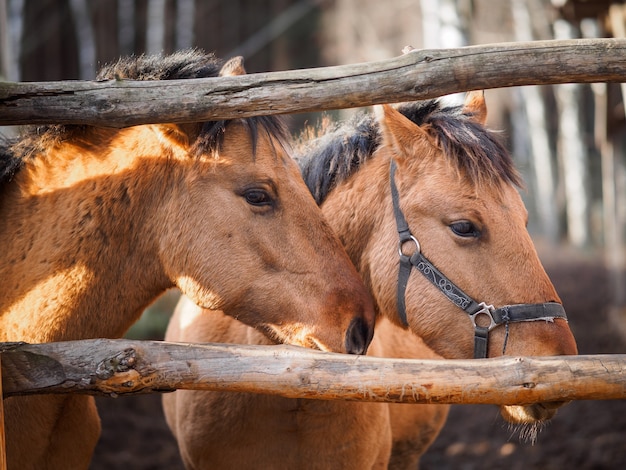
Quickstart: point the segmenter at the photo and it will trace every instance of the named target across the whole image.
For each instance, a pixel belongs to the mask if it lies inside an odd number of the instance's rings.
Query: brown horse
[[[416,405],[292,399],[271,395],[230,392],[212,392],[179,390],[163,396],[164,409],[168,424],[177,438],[182,459],[188,469],[226,469],[243,468],[282,469],[387,469],[390,462],[393,429],[394,460],[409,468],[416,468],[419,457],[432,442],[445,422],[449,406],[445,405]],[[209,315],[183,295],[168,327],[166,340],[190,342],[226,342],[240,344],[269,345],[274,343],[261,333],[225,315]],[[439,359],[419,338],[382,317],[377,323],[374,338],[368,350],[368,356]]]
[[[306,181],[374,296],[379,319],[368,354],[392,357],[434,358],[469,358],[473,356],[576,354],[576,345],[560,307],[559,298],[540,263],[526,228],[526,211],[515,186],[521,184],[508,153],[485,126],[486,108],[482,93],[470,93],[463,108],[444,108],[436,101],[383,107],[378,124],[371,116],[323,135],[309,150],[302,166]],[[387,468],[416,468],[419,458],[437,435],[446,418],[447,406],[381,404],[292,400],[279,397],[248,394],[181,390],[163,397],[167,421],[177,438],[187,468]],[[167,341],[209,341],[268,344],[268,339],[230,318],[202,315],[202,310],[183,298],[168,326]],[[558,403],[502,407],[503,416],[512,423],[540,423],[554,416]],[[398,267],[409,262],[409,277]],[[473,311],[458,300],[473,300]],[[497,309],[472,299],[479,299],[501,307]],[[411,274],[413,263],[420,274]]]
[[[0,257],[0,341],[43,342],[121,336],[160,293],[175,286],[205,309],[220,309],[280,341],[337,352],[364,353],[373,335],[374,311],[369,294],[304,183],[297,164],[289,157],[287,134],[279,119],[261,117],[231,121],[137,126],[121,130],[76,126],[53,126],[35,129],[16,142],[7,142],[0,149],[2,175],[10,177],[0,188],[0,237],[3,247]],[[87,469],[101,427],[92,397],[80,396],[10,397],[5,404],[8,460],[10,469]],[[180,79],[245,73],[238,58],[225,64],[212,56],[192,50],[165,57],[143,57],[122,61],[103,70],[98,79]]]

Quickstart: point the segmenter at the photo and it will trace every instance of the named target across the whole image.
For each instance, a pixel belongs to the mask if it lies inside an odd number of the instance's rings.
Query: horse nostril
[[[351,354],[363,355],[365,354],[373,336],[373,330],[362,318],[358,317],[358,318],[353,319],[347,330],[345,341],[346,353]]]

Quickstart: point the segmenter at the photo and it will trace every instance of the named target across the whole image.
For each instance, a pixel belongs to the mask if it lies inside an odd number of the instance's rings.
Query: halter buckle
[[[400,257],[408,259],[415,253],[420,253],[421,247],[419,241],[412,235],[407,236],[409,237],[401,238],[398,245],[398,252]],[[405,255],[403,251],[403,247],[405,243],[409,242],[411,241],[415,244],[415,248],[414,252],[409,255]]]
[[[470,318],[475,329],[480,328],[484,328],[488,331],[490,331],[498,325],[493,316],[495,309],[493,305],[489,305],[482,301],[478,306],[482,308],[481,309],[469,315]],[[488,326],[481,326],[476,323],[476,318],[481,315],[486,315],[489,319],[490,322]]]

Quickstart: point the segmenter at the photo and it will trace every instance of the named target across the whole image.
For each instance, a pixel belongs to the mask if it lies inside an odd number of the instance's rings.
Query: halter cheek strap
[[[483,302],[478,303],[452,282],[431,263],[421,252],[421,247],[417,239],[411,232],[405,217],[399,206],[399,196],[395,180],[396,163],[392,158],[390,169],[390,184],[393,207],[399,239],[398,251],[400,260],[399,267],[397,298],[398,314],[402,323],[408,327],[405,296],[409,278],[413,268],[417,269],[453,303],[469,315],[474,327],[474,358],[486,358],[488,347],[488,335],[491,330],[503,323],[506,327],[506,334],[503,349],[503,355],[508,338],[508,325],[512,322],[545,320],[552,321],[556,318],[568,319],[561,304],[550,302],[539,304],[515,304],[496,308]],[[414,249],[411,255],[405,255],[403,249],[407,243],[414,243]],[[487,326],[479,326],[477,319],[482,316],[486,317],[480,323]]]

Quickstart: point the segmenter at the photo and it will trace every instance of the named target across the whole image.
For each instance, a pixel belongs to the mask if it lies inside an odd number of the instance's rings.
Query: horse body
[[[445,422],[448,405],[416,405],[292,399],[271,395],[231,392],[212,392],[181,390],[162,396],[168,424],[176,436],[185,466],[190,469],[221,469],[257,467],[267,469],[388,469],[392,448],[398,468],[415,468],[419,457],[431,443]],[[186,298],[182,297],[169,324],[166,339],[187,342],[224,342],[238,344],[274,344],[259,332],[225,315],[208,315]],[[411,333],[381,317],[376,326],[376,333],[367,353],[372,356],[409,358],[439,358]]]
[[[96,154],[99,143],[79,150],[73,143],[67,151],[62,144],[49,151],[49,155],[28,161],[13,183],[7,186],[0,200],[3,218],[0,235],[7,249],[0,262],[2,276],[10,287],[0,301],[3,325],[10,325],[0,331],[2,341],[18,339],[29,342],[58,341],[102,336],[119,338],[128,327],[128,311],[132,312],[131,323],[147,304],[172,283],[158,267],[158,259],[145,258],[154,248],[156,218],[161,216],[141,195],[143,181],[135,176],[149,170],[125,148],[115,148],[115,142],[109,143],[115,150],[106,155]],[[158,155],[162,151],[154,143],[157,130],[131,128],[119,132],[118,138],[125,146],[142,144],[146,155]],[[101,140],[115,140],[112,130],[97,130]],[[165,187],[166,181],[158,181],[165,176],[152,169],[155,186]],[[146,265],[145,274],[137,278],[136,266]],[[124,308],[110,301],[112,293]],[[74,166],[73,173],[68,175],[68,166]],[[94,312],[90,315],[74,315],[81,312]],[[138,288],[128,290],[129,284]],[[143,234],[136,233],[138,226]]]
[[[352,264],[303,183],[296,163],[290,158],[283,125],[273,117],[242,120],[174,125],[147,125],[118,130],[76,126],[50,126],[0,150],[2,170],[13,179],[0,186],[0,238],[5,248],[0,255],[0,341],[42,342],[121,336],[160,293],[175,286],[205,309],[221,309],[279,341],[339,352],[364,353],[372,336],[374,314],[370,298]],[[13,397],[5,401],[9,469],[87,468],[100,431],[93,398],[78,396]],[[118,64],[106,75],[134,78],[188,78],[219,75],[221,62],[198,52],[184,52],[159,60],[144,58]],[[221,73],[244,73],[241,63],[230,61]]]
[[[399,252],[419,249],[444,274],[473,298],[499,307],[512,304],[538,304],[560,301],[539,260],[526,228],[526,212],[516,187],[521,182],[506,151],[483,125],[487,110],[482,95],[471,93],[462,108],[445,109],[434,101],[392,108],[384,105],[377,121],[368,117],[346,130],[341,128],[320,137],[304,164],[303,176],[373,296],[379,319],[369,354],[404,358],[472,358],[475,330],[470,317],[420,273],[408,277],[405,299],[408,326],[399,318]],[[279,456],[262,450],[279,444],[285,433],[283,425],[290,420],[277,409],[296,410],[306,401],[252,395],[191,391],[178,391],[164,397],[164,410],[188,468],[250,467],[285,468],[352,468],[350,462],[361,468],[416,468],[419,458],[439,432],[446,418],[448,406],[306,402],[309,411],[315,408],[329,413],[325,424],[310,425],[319,432],[305,444],[282,448]],[[565,319],[549,317],[534,321],[508,322],[488,332],[488,356],[577,354],[575,342]],[[222,328],[216,328],[217,318],[198,315],[198,309],[182,301],[169,326],[166,339],[172,341],[266,342],[232,319],[221,318]],[[536,404],[500,408],[507,421],[531,425],[551,418],[560,404]],[[395,178],[401,207],[414,238],[414,247],[400,245],[390,186],[390,177]],[[296,455],[288,466],[279,458],[285,453]],[[242,439],[248,422],[256,423],[251,434]],[[389,177],[392,160],[397,167],[397,175]],[[369,414],[365,427],[358,417]],[[340,445],[350,436],[351,448]],[[378,438],[377,445],[366,444]]]

